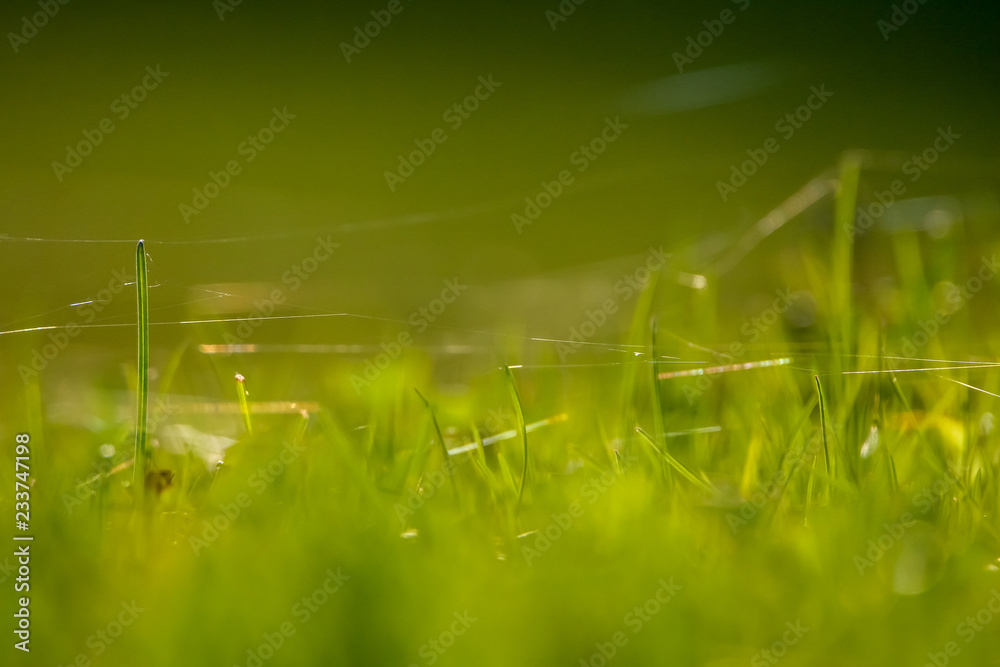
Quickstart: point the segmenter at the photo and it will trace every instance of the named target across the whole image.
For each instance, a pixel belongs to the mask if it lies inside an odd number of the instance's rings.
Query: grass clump
[[[142,480],[150,450],[178,479],[153,497],[142,551],[122,525],[131,500],[116,471],[100,477],[101,490],[81,502],[65,502],[104,444],[128,437],[112,421],[95,431],[52,424],[45,436],[51,452],[37,473],[52,490],[38,500],[38,539],[60,547],[39,553],[37,608],[62,610],[36,618],[46,660],[57,665],[87,651],[87,637],[113,619],[121,602],[135,600],[145,612],[100,659],[105,665],[250,664],[249,654],[286,622],[294,629],[268,664],[429,664],[426,650],[458,617],[477,619],[436,658],[442,665],[593,665],[595,652],[623,631],[613,664],[750,665],[792,626],[809,628],[783,659],[786,665],[920,664],[959,641],[962,664],[992,664],[1000,618],[966,638],[958,624],[981,611],[1000,588],[1000,449],[994,415],[1000,384],[997,284],[989,282],[910,359],[892,351],[942,304],[933,295],[962,280],[1000,246],[989,230],[995,219],[968,219],[970,242],[940,261],[935,241],[915,228],[895,232],[909,239],[865,237],[894,249],[893,262],[872,259],[865,248],[830,247],[829,233],[800,235],[755,261],[753,253],[730,274],[704,272],[705,290],[678,287],[669,270],[645,287],[619,330],[610,325],[568,364],[558,364],[554,349],[529,340],[459,362],[430,356],[413,346],[360,397],[350,383],[351,359],[249,354],[236,359],[179,352],[223,337],[229,325],[217,322],[150,351],[145,253],[138,247],[139,372],[134,474]],[[149,371],[162,359],[177,407],[146,436]],[[110,414],[119,399],[96,382],[86,395],[94,411]],[[797,295],[782,318],[761,317],[779,287]],[[333,574],[348,576],[313,609],[303,604]],[[233,363],[256,382],[252,404],[241,381],[232,400]],[[935,274],[929,289],[911,285],[919,259]],[[664,581],[681,586],[669,604],[651,604]],[[213,445],[223,452],[226,465],[213,467],[196,455]],[[413,401],[413,384],[433,388],[435,401]],[[434,371],[445,365],[453,381],[435,383]],[[187,438],[171,449],[171,432]]]

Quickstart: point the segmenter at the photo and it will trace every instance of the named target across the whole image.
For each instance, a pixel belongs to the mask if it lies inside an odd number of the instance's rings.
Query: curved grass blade
[[[445,465],[449,460],[449,452],[437,419],[436,414],[430,403],[422,394],[418,389],[414,388],[414,390],[426,407],[430,415],[434,429],[442,451],[442,461]],[[457,487],[453,478],[450,465],[447,470],[452,483],[453,496],[456,503],[459,503]]]
[[[683,465],[663,449],[660,448],[649,434],[639,426],[635,427],[636,432],[652,446],[654,450],[658,453],[673,467],[683,476],[691,482],[703,490],[711,494],[717,493],[717,489],[713,486],[698,478]]]
[[[823,437],[826,470],[828,475],[833,476],[831,465],[828,443],[826,419],[826,409],[824,395],[818,374],[813,376],[816,384],[819,401],[821,420],[821,426]]]
[[[520,430],[523,446],[523,464],[517,500],[519,506],[521,502],[527,478],[528,470],[528,447],[526,423],[523,414],[521,401],[517,387],[512,373],[509,367],[505,365],[504,370],[509,389],[515,408],[519,432]]]
[[[485,453],[485,446],[478,428],[473,421],[470,425],[476,445],[475,455],[472,456],[472,460],[485,480],[490,492],[494,498],[497,494],[497,482],[495,476],[489,468]]]

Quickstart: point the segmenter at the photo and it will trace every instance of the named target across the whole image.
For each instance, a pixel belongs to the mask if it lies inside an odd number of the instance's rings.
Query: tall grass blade
[[[826,409],[824,397],[820,380],[818,375],[814,375],[814,378],[818,393],[822,432],[824,448],[825,460],[827,474],[832,476],[827,434]]]
[[[504,366],[505,374],[509,390],[515,409],[518,424],[518,428],[521,434],[523,449],[523,464],[520,483],[518,490],[517,502],[519,507],[522,500],[528,472],[528,447],[526,423],[524,418],[520,396],[512,373],[509,366]]]
[[[652,317],[649,324],[650,336],[649,348],[650,364],[651,396],[653,419],[653,433],[657,443],[663,443],[665,430],[663,418],[661,389],[658,377],[658,367],[656,362],[658,358],[657,349],[657,325],[656,318]],[[673,482],[669,466],[665,466],[664,470],[668,486]]]
[[[622,450],[627,454],[632,450],[633,430],[638,423],[638,394],[641,381],[639,374],[642,364],[626,365],[621,387],[622,413]],[[645,336],[645,328],[651,317],[659,279],[662,272],[653,272],[638,295],[626,339],[628,345],[642,346]]]
[[[139,240],[136,250],[136,271],[138,326],[138,350],[137,361],[138,365],[137,386],[137,411],[134,460],[132,485],[135,502],[141,505],[144,499],[145,476],[148,462],[147,439],[148,381],[149,355],[149,290],[144,240]]]
[[[835,204],[832,246],[833,255],[832,259],[831,318],[831,330],[833,373],[838,376],[845,368],[853,349],[853,337],[852,282],[857,200],[862,166],[862,155],[847,152],[841,159]],[[845,392],[845,380],[841,378],[834,383],[833,396],[839,401]]]

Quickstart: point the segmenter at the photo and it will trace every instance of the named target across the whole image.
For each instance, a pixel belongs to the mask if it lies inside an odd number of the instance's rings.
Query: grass
[[[820,412],[820,425],[823,442],[823,446],[825,465],[825,469],[828,475],[833,475],[833,471],[830,459],[828,438],[826,420],[826,410],[825,401],[823,395],[822,385],[818,374],[814,378],[816,386]]]
[[[433,380],[436,359],[413,347],[358,398],[349,381],[353,361],[253,356],[208,361],[191,350],[220,338],[226,327],[199,329],[173,347],[149,348],[149,301],[143,244],[137,250],[139,327],[135,480],[143,480],[148,450],[152,468],[176,472],[173,482],[151,494],[143,540],[126,518],[142,484],[122,485],[121,473],[104,474],[82,501],[67,500],[108,443],[124,445],[129,426],[111,421],[92,430],[47,421],[39,399],[24,403],[47,446],[35,464],[38,555],[32,589],[39,658],[67,665],[79,654],[105,665],[399,664],[554,665],[596,664],[617,631],[627,638],[608,665],[771,665],[761,652],[780,642],[789,622],[809,628],[781,660],[784,665],[924,664],[952,641],[961,650],[953,664],[994,664],[1000,617],[970,634],[959,625],[983,609],[1000,586],[1000,453],[994,421],[1000,373],[977,366],[1000,355],[995,314],[998,285],[991,280],[909,361],[893,350],[949,302],[942,291],[964,282],[998,247],[993,217],[966,219],[968,237],[942,260],[941,242],[915,230],[865,238],[873,245],[846,247],[831,227],[787,241],[794,253],[759,247],[735,275],[706,274],[706,290],[678,287],[669,270],[650,282],[617,324],[559,369],[554,349],[527,341],[460,366],[464,389]],[[778,287],[804,295],[751,342],[743,326],[764,313]],[[659,380],[660,372],[786,358],[788,365]],[[857,165],[848,164],[833,215],[846,221],[859,193]],[[111,372],[85,392],[91,410],[106,415],[117,403]],[[133,599],[144,611],[111,643],[95,639]],[[238,362],[254,380],[257,410],[238,380],[238,401],[232,401],[230,364]],[[149,428],[153,447],[146,448],[147,401],[170,398],[169,416]],[[233,435],[220,468],[200,459],[221,434]],[[293,630],[266,661],[253,656],[284,624]],[[667,605],[650,604],[663,580],[682,587]],[[192,425],[181,449],[166,447],[170,425]],[[464,612],[476,619],[460,637],[441,638]],[[348,577],[335,593],[316,595],[337,568]],[[567,415],[530,430],[524,412],[537,417]],[[746,347],[739,359],[723,359],[735,341]],[[892,262],[869,253],[874,244],[891,250]],[[162,369],[155,391],[148,390],[149,368]],[[208,401],[217,413],[211,420],[194,409]],[[487,439],[509,429],[515,437]]]
[[[150,345],[149,336],[149,289],[145,247],[143,241],[139,239],[136,250],[136,282],[138,331],[137,329],[137,414],[135,428],[135,441],[132,485],[134,489],[144,489],[149,455],[147,448],[147,415],[148,409]],[[136,505],[142,506],[144,493],[138,492],[134,494]]]
[[[517,497],[518,507],[521,504],[528,479],[529,461],[527,430],[520,397],[514,377],[509,366],[504,366],[504,372],[506,381],[515,410],[518,430],[520,434],[522,443],[522,468],[520,480],[517,490]]]
[[[446,461],[450,458],[447,447],[447,443],[439,425],[437,417],[431,404],[417,389],[413,389],[428,411],[441,452],[442,456],[442,461]],[[452,486],[452,490],[455,497],[456,502],[458,502],[457,492],[457,487]]]
[[[243,417],[247,434],[252,436],[253,432],[250,408],[248,402],[248,397],[249,393],[246,384],[245,377],[241,374],[237,373],[235,376],[237,394],[241,413]]]
[[[710,494],[717,491],[714,487],[697,477],[661,447],[656,440],[640,427],[636,426],[636,431],[658,454],[664,458],[670,466],[697,487]]]

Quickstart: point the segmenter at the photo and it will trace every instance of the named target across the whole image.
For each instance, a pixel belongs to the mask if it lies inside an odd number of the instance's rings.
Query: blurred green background
[[[220,1],[159,4],[71,0],[15,50],[10,39],[40,5],[19,0],[0,7],[1,48],[0,253],[0,428],[5,454],[15,432],[31,431],[38,465],[35,651],[29,658],[3,648],[4,663],[68,665],[81,652],[100,665],[248,664],[247,654],[338,566],[352,579],[268,664],[431,664],[418,650],[467,608],[479,619],[441,664],[579,664],[671,575],[685,587],[654,627],[613,658],[620,664],[745,664],[800,616],[814,623],[809,646],[784,664],[918,664],[950,639],[961,615],[985,603],[996,578],[981,566],[996,558],[995,502],[975,498],[927,517],[929,581],[921,596],[901,595],[891,567],[858,578],[851,557],[936,476],[921,463],[911,422],[897,415],[896,463],[859,463],[853,487],[820,512],[821,531],[802,526],[804,481],[767,526],[730,536],[723,513],[749,487],[743,461],[762,456],[761,470],[783,465],[778,443],[799,442],[798,418],[812,415],[812,372],[832,373],[826,327],[838,325],[825,289],[840,276],[827,264],[836,231],[830,195],[788,223],[726,271],[719,268],[757,221],[813,180],[830,185],[845,150],[866,150],[858,203],[867,206],[946,127],[961,137],[853,249],[859,354],[890,351],[940,304],[944,283],[962,283],[996,249],[1000,91],[1000,8],[984,2],[926,2],[886,39],[878,25],[895,11],[891,2],[584,2],[553,29],[548,16],[560,3],[401,1],[402,10],[348,63],[340,46],[387,4],[244,1],[220,15]],[[544,527],[579,494],[582,483],[616,467],[621,374],[609,365],[571,374],[528,371],[519,376],[529,422],[568,413],[567,426],[547,425],[527,509],[518,514],[508,493],[475,487],[473,463],[463,458],[458,511],[444,489],[414,522],[397,523],[392,507],[437,466],[437,437],[413,386],[433,397],[449,448],[472,442],[471,421],[488,436],[517,426],[498,364],[565,363],[549,339],[562,339],[660,246],[672,257],[653,306],[636,294],[571,363],[618,363],[651,312],[660,316],[661,352],[709,365],[718,359],[682,341],[723,350],[780,289],[805,289],[812,295],[738,361],[801,353],[799,368],[716,385],[717,393],[692,407],[674,384],[663,395],[667,431],[721,425],[724,435],[688,436],[678,448],[692,468],[710,470],[726,498],[694,503],[677,479],[663,491],[659,458],[642,459],[641,474],[611,489],[542,561],[525,568],[517,536]],[[178,476],[154,518],[137,524],[119,476],[66,504],[97,464],[125,460],[134,427],[135,299],[130,285],[104,306],[87,329],[25,382],[23,370],[51,332],[7,332],[80,320],[117,272],[134,275],[134,245],[147,239],[153,323],[248,317],[277,288],[285,294],[273,315],[351,315],[267,321],[244,337],[264,354],[214,355],[205,350],[240,335],[234,323],[155,325],[152,340],[153,392],[182,406],[156,426],[193,427],[200,448],[236,443],[216,484],[197,455],[157,454]],[[976,423],[989,406],[921,382],[905,390],[917,416],[966,436],[928,436],[941,460],[971,466]],[[925,352],[996,358],[995,285]],[[863,384],[832,392],[834,427],[850,460],[870,426],[857,406],[890,390]],[[243,491],[254,499],[237,526],[197,556],[187,540]],[[401,331],[414,333],[414,347],[368,392],[351,381]],[[247,477],[276,459],[285,440],[306,443],[309,451],[259,497]],[[510,219],[566,168],[575,180],[522,234]],[[103,655],[86,642],[134,598],[148,611]],[[781,147],[725,202],[716,185],[772,136]],[[393,192],[384,175],[438,127],[448,138]],[[251,401],[281,403],[284,414],[259,416],[250,438],[235,407],[234,372],[246,374]],[[673,57],[727,8],[735,18],[680,74]],[[52,166],[107,117],[116,128],[60,180]],[[179,210],[233,159],[242,170],[188,223]],[[469,287],[426,331],[407,323],[439,295],[447,279]],[[582,173],[572,154],[600,134],[608,117],[629,127]],[[774,127],[821,86],[834,95],[788,139]],[[479,76],[501,84],[456,130],[442,115],[479,87]],[[239,147],[268,124],[275,108],[296,116],[250,163]],[[147,76],[147,67],[170,73],[123,119],[113,104]],[[296,287],[282,278],[316,252],[318,237],[340,246]],[[507,463],[491,453],[488,463],[499,484],[520,471],[515,439]],[[965,664],[990,664],[994,627],[962,656]],[[993,444],[981,454],[986,496],[998,489]],[[14,608],[5,569],[2,615]]]
[[[766,3],[702,3],[586,2],[553,31],[545,14],[559,3],[485,2],[473,5],[405,1],[401,13],[348,64],[339,46],[383,4],[241,3],[221,21],[211,1],[162,5],[124,2],[67,3],[16,55],[10,47],[2,58],[4,146],[0,159],[4,233],[12,237],[150,239],[154,271],[185,285],[270,280],[311,248],[311,238],[158,248],[156,240],[227,238],[404,219],[413,214],[455,212],[467,214],[396,227],[359,228],[343,238],[344,253],[315,280],[324,284],[322,308],[337,309],[361,294],[377,303],[406,295],[419,303],[438,277],[457,274],[477,284],[640,253],[653,242],[674,248],[719,232],[724,243],[832,164],[844,149],[921,151],[941,126],[951,126],[964,137],[938,171],[973,179],[981,160],[997,166],[997,8],[979,3],[927,3],[885,42],[877,24],[892,14],[891,3]],[[90,297],[128,249],[117,246],[2,243],[4,279],[20,287],[3,308],[14,319]],[[509,217],[568,165],[570,154],[597,134],[606,116],[620,115],[630,128],[523,236],[515,233]],[[774,122],[804,102],[811,86],[823,84],[835,95],[738,193],[723,203],[715,184],[774,132]],[[474,91],[479,76],[493,75],[503,85],[393,194],[382,174],[443,122],[441,113]],[[265,126],[275,106],[298,116],[203,212],[186,225],[177,208],[237,154],[238,144]],[[642,87],[678,74],[672,55],[728,7],[736,17],[687,70],[690,77],[749,62],[759,69],[729,79],[708,77],[666,92],[669,103],[641,103],[655,98]],[[107,116],[117,127],[74,172],[57,181],[51,164]],[[123,121],[110,111],[111,102],[140,82],[147,66],[158,66],[170,75]],[[5,4],[0,22],[10,32],[39,7],[28,2]]]
[[[545,12],[558,11],[558,3],[408,3],[350,63],[341,49],[382,5],[176,3],[168,5],[93,2],[65,5],[31,38],[1,59],[5,148],[0,154],[0,199],[6,236],[66,239],[147,239],[152,265],[154,321],[250,309],[251,300],[205,301],[213,285],[228,285],[237,296],[265,291],[314,248],[316,235],[333,233],[342,246],[335,262],[325,263],[292,300],[300,307],[402,319],[433,296],[444,278],[458,276],[478,292],[448,313],[469,328],[523,327],[536,335],[560,337],[566,327],[546,314],[573,316],[590,301],[579,290],[541,290],[531,277],[606,280],[609,259],[631,265],[649,246],[662,244],[695,274],[735,243],[745,230],[853,147],[911,155],[930,146],[939,127],[953,127],[963,138],[907,196],[990,190],[997,174],[997,8],[979,3],[926,3],[886,40],[877,22],[891,19],[893,6],[876,3],[584,3],[554,29]],[[130,258],[130,243],[61,244],[2,241],[0,271],[13,288],[2,309],[4,329],[64,323],[75,317],[67,305],[91,299]],[[606,117],[620,117],[629,127],[534,224],[517,233],[510,217],[570,165],[571,154],[598,134]],[[775,123],[805,102],[812,86],[824,86],[834,95],[742,188],[723,202],[716,184],[775,132]],[[449,138],[392,193],[383,174],[440,126]],[[116,127],[77,168],[57,179],[52,166],[107,117]],[[178,210],[233,159],[243,170],[189,223]],[[502,85],[455,131],[441,115],[476,90],[478,77],[491,75]],[[297,116],[250,164],[237,148],[269,122],[275,107]],[[674,57],[727,8],[735,18],[679,76]],[[357,344],[373,334],[373,323],[345,320],[306,328],[307,335]],[[111,104],[141,82],[149,66],[170,74],[123,120]],[[34,3],[11,3],[0,10],[7,31],[24,32],[23,19],[40,10]],[[130,321],[132,303],[118,298],[101,313],[103,321]],[[760,276],[753,262],[740,266],[726,289]],[[816,232],[830,223],[823,213],[795,224]],[[242,242],[177,245],[158,242],[236,238]],[[78,339],[103,348],[107,329]]]

